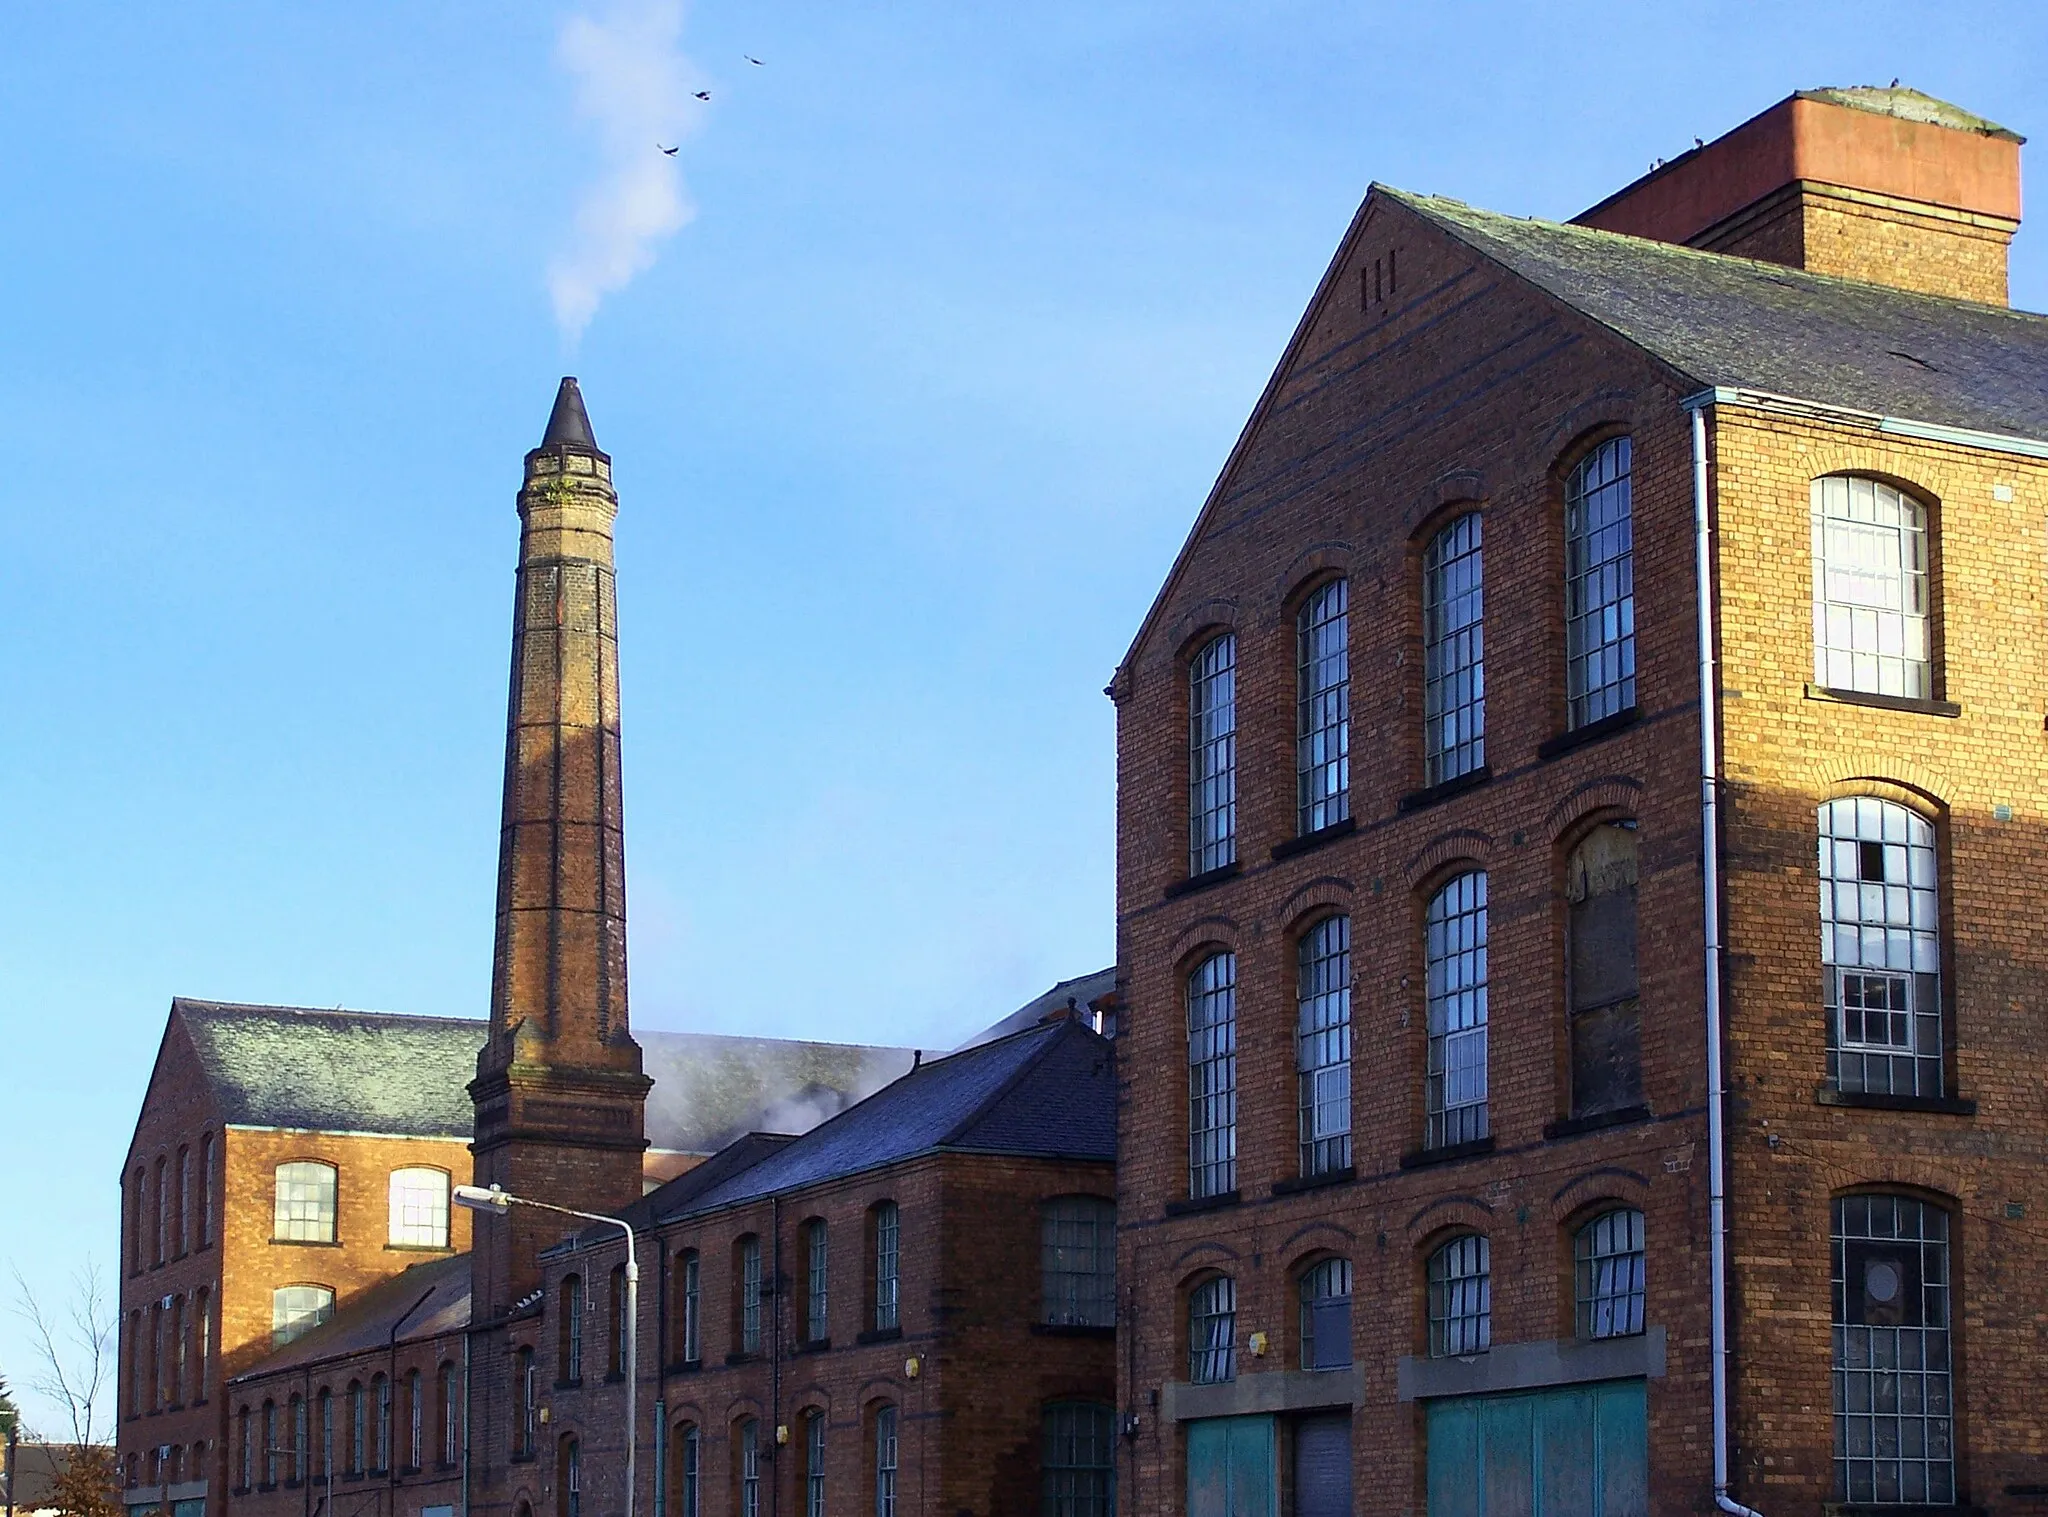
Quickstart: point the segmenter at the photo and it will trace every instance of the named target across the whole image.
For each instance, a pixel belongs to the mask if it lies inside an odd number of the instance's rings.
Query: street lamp
[[[633,1517],[635,1501],[637,1426],[636,1403],[638,1314],[637,1309],[638,1273],[632,1225],[617,1217],[586,1212],[512,1195],[497,1186],[458,1185],[451,1190],[455,1204],[476,1211],[504,1216],[513,1205],[546,1211],[595,1223],[620,1227],[625,1239],[625,1317],[624,1368],[626,1387],[625,1517]]]

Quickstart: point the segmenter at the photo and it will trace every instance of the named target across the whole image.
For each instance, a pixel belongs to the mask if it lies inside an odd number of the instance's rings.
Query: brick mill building
[[[1121,1503],[1132,1513],[1599,1517],[1713,1512],[2041,1512],[2048,1487],[2041,1351],[2048,1326],[2048,1121],[2041,1074],[2048,948],[2038,928],[2048,841],[2048,319],[2007,308],[2005,252],[2019,220],[2018,137],[1937,101],[1901,88],[1804,92],[1559,226],[1374,186],[1358,212],[1110,688],[1119,712]]]
[[[1052,1488],[1106,1511],[1112,1477],[1114,1076],[1099,1025],[1113,973],[1067,981],[951,1056],[923,1061],[910,1049],[632,1031],[628,1021],[610,459],[597,448],[574,380],[564,380],[542,446],[526,457],[490,1020],[175,1001],[123,1171],[119,1454],[130,1517],[469,1517],[591,1517],[623,1506],[623,1247],[618,1235],[523,1206],[476,1223],[450,1200],[457,1184],[499,1185],[518,1198],[631,1219],[647,1291],[639,1318],[639,1511],[677,1517],[764,1517],[883,1499],[886,1513],[1027,1512]]]

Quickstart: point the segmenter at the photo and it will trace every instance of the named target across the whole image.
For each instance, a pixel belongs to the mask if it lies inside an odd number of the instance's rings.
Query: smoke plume
[[[569,244],[549,265],[549,286],[557,323],[571,345],[579,339],[605,296],[622,289],[654,263],[657,245],[695,216],[682,185],[678,157],[662,154],[656,143],[678,144],[689,120],[691,65],[678,47],[683,16],[680,0],[619,0],[599,17],[577,14],[565,21],[558,42],[558,58],[573,78],[576,112],[595,126],[600,158],[600,172],[579,203]]]

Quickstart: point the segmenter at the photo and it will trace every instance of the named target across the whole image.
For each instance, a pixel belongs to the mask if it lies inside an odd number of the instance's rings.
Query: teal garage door
[[[1648,1517],[1645,1382],[1633,1380],[1498,1396],[1454,1398],[1430,1402],[1427,1413],[1428,1517]]]
[[[1197,1420],[1186,1424],[1188,1497],[1186,1517],[1275,1517],[1277,1504],[1276,1459],[1276,1421],[1271,1415]]]

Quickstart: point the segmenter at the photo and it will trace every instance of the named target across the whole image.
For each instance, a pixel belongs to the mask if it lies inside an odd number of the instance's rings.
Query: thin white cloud
[[[570,344],[578,340],[606,296],[622,289],[654,263],[658,244],[693,219],[695,211],[683,188],[678,158],[662,154],[656,144],[678,145],[695,108],[687,83],[694,70],[678,46],[683,22],[681,0],[619,0],[598,16],[577,13],[565,22],[558,40],[558,58],[573,78],[576,113],[595,125],[600,159],[598,176],[578,205],[569,245],[550,264],[548,281],[557,323]]]

